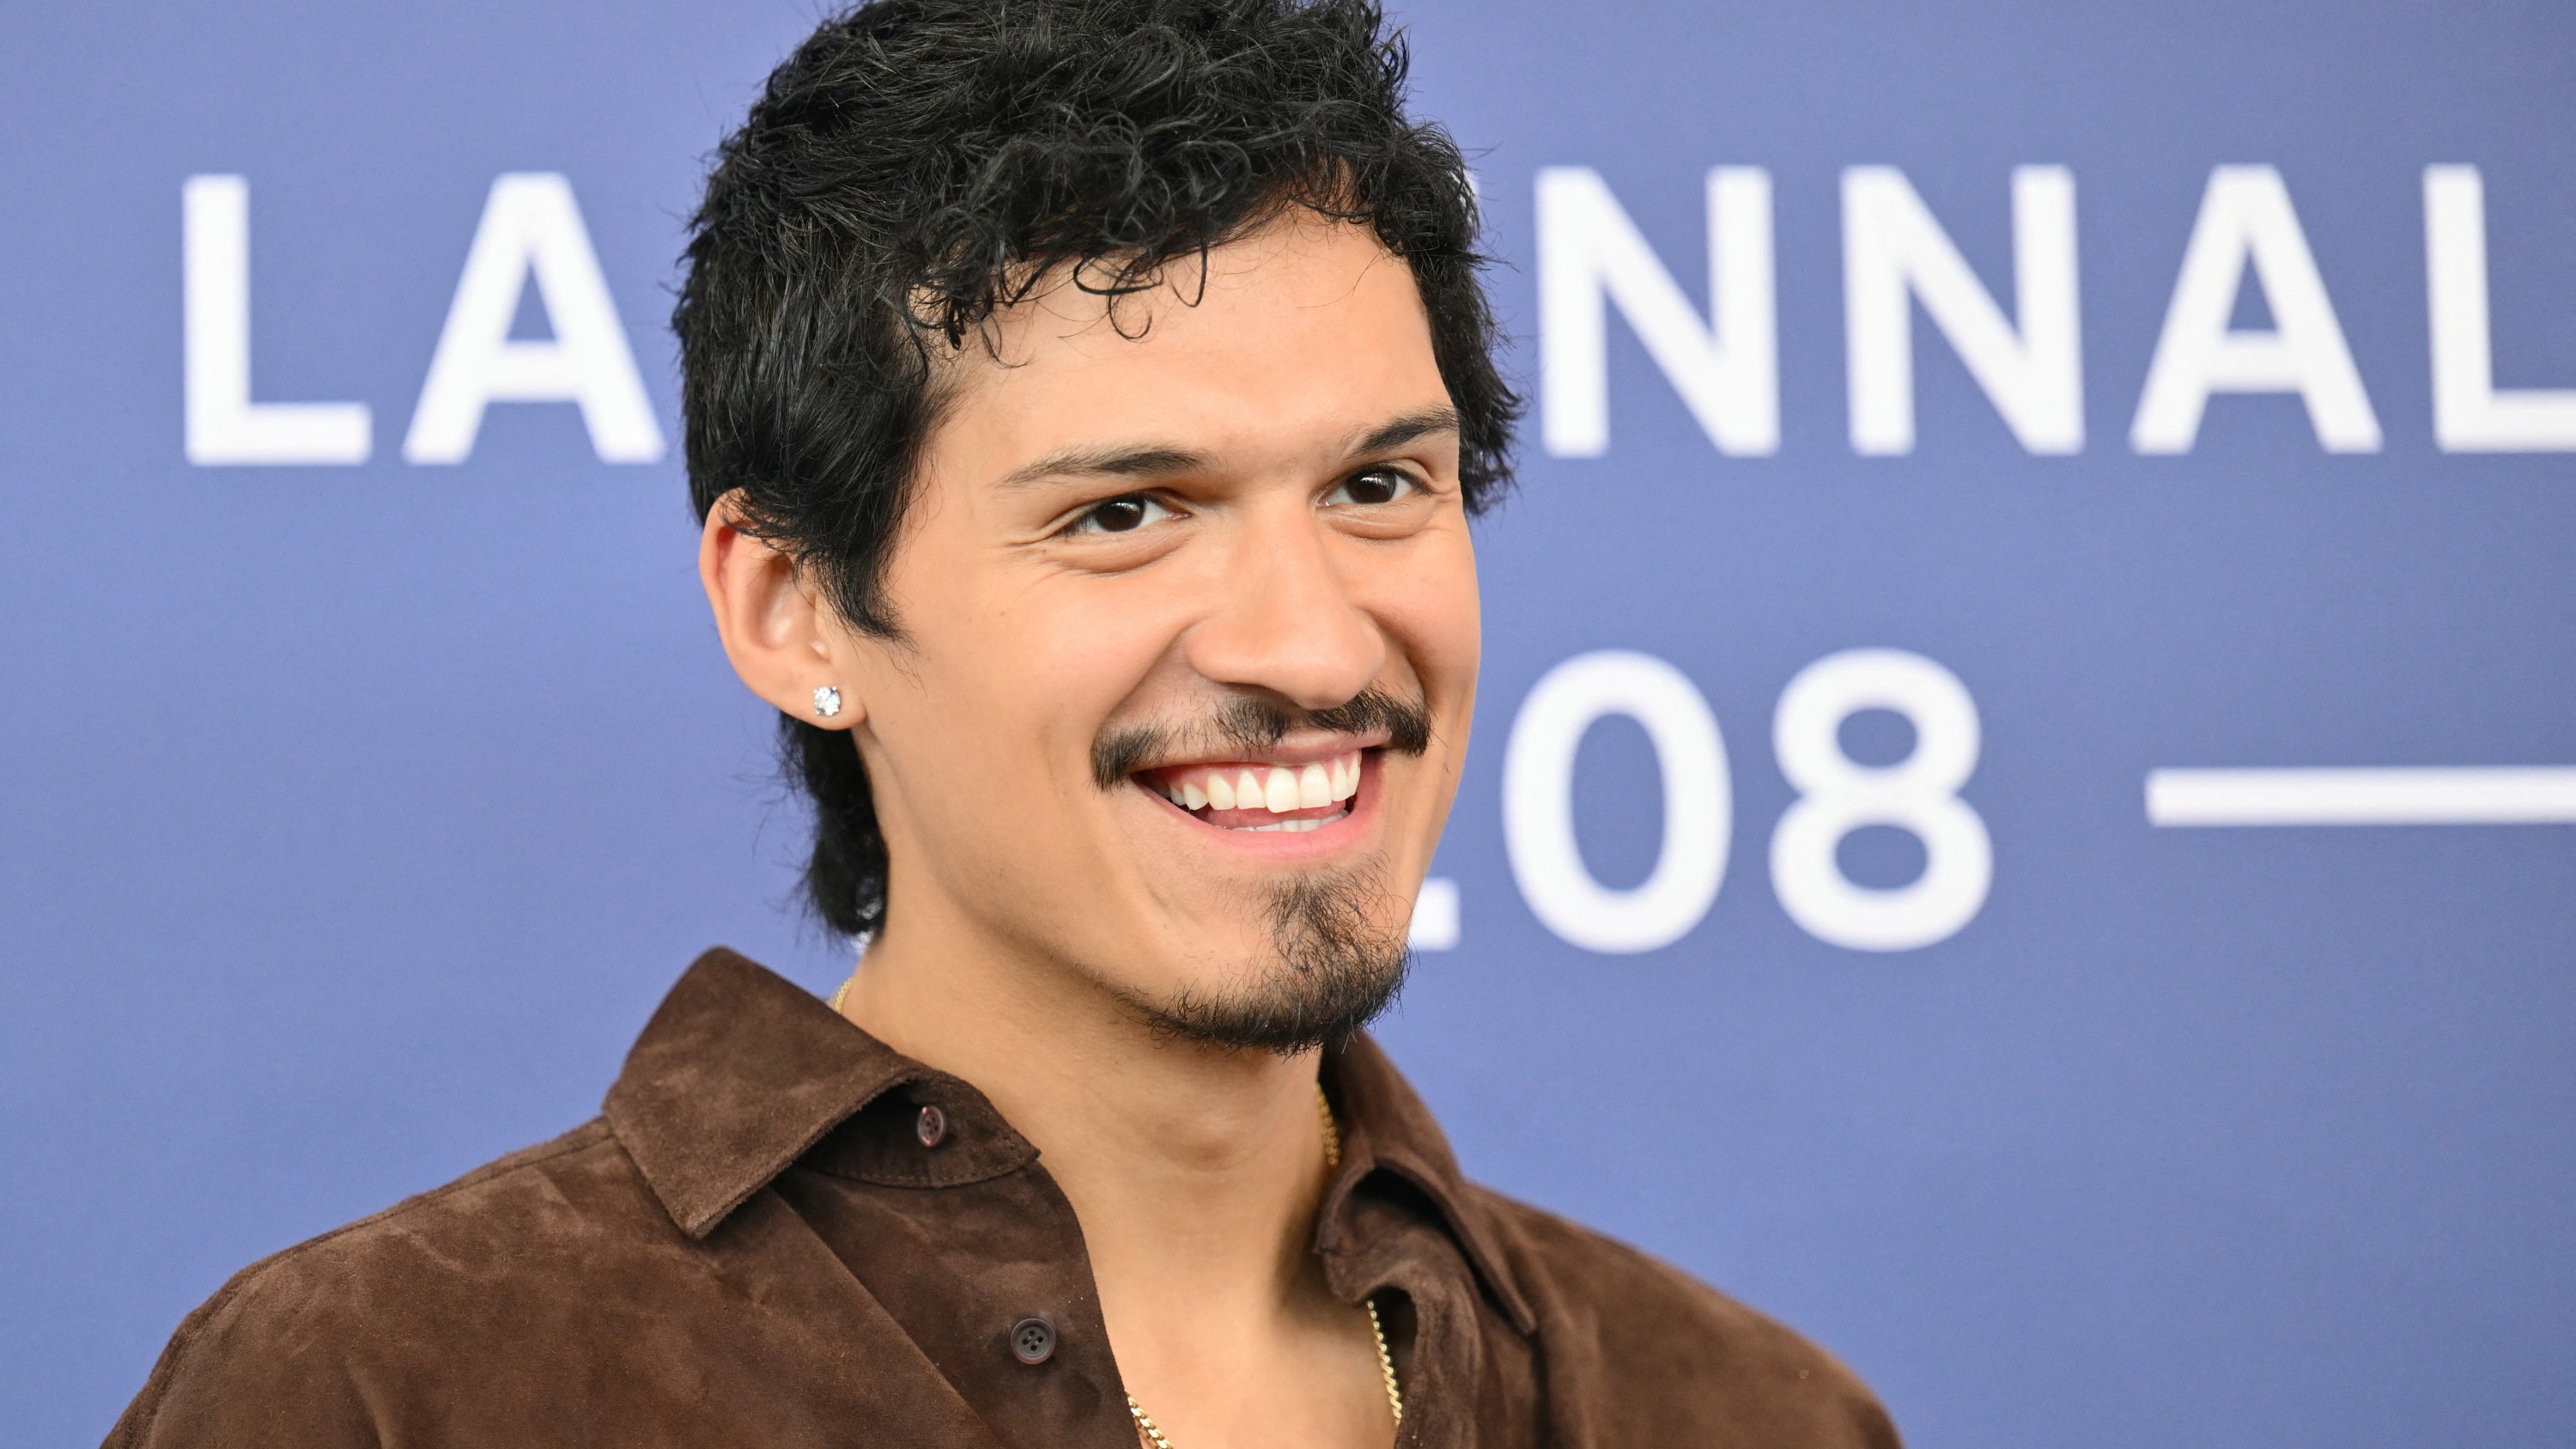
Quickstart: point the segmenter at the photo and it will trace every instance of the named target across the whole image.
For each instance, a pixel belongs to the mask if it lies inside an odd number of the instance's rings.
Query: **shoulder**
[[[385,1389],[415,1378],[420,1365],[470,1343],[493,1347],[542,1339],[580,1311],[584,1283],[629,1267],[634,1253],[681,1242],[606,1124],[595,1121],[552,1141],[512,1154],[428,1193],[264,1259],[239,1272],[179,1326],[149,1379],[109,1438],[110,1446],[227,1443],[253,1429],[259,1441],[328,1444],[374,1443],[387,1427]]]
[[[1850,1369],[1801,1334],[1642,1252],[1547,1212],[1481,1188],[1471,1189],[1495,1226],[1539,1322],[1539,1341],[1556,1414],[1580,1413],[1598,1443],[1690,1442],[1733,1449],[1897,1449],[1898,1437],[1874,1394]]]
[[[534,1295],[557,1296],[654,1238],[679,1239],[606,1124],[594,1121],[551,1141],[511,1154],[447,1184],[260,1261],[238,1273],[192,1320],[202,1333],[289,1318],[309,1328],[343,1325],[366,1329],[460,1313],[483,1313]]]

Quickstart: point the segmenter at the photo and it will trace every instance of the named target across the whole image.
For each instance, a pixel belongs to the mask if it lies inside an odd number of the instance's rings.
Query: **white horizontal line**
[[[2145,785],[2146,813],[2152,826],[2446,825],[2576,823],[2576,767],[2435,767],[2425,768],[2162,769],[2149,772]]]

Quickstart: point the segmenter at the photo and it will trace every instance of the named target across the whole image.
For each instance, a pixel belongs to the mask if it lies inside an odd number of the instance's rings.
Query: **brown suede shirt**
[[[184,1322],[107,1443],[120,1446],[403,1446],[923,1446],[1136,1449],[1076,1219],[1031,1147],[971,1086],[898,1056],[802,990],[735,954],[716,950],[690,968],[640,1037],[598,1121],[245,1270]],[[1402,1449],[1549,1445],[1572,1449],[1896,1449],[1892,1426],[1865,1386],[1817,1347],[1653,1259],[1462,1181],[1440,1131],[1383,1055],[1365,1039],[1327,1059],[1324,1080],[1344,1126],[1344,1157],[1319,1214],[1314,1246],[1337,1296],[1384,1305],[1405,1396]]]

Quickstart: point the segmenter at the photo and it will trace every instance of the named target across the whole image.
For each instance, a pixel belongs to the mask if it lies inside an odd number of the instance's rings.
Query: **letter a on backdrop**
[[[2231,165],[2212,170],[2131,429],[2132,447],[2141,454],[2185,454],[2194,446],[2209,396],[2217,392],[2301,394],[2320,445],[2332,453],[2378,452],[2383,435],[2281,177],[2271,166]],[[2267,332],[2230,331],[2230,313],[2249,264],[2274,317],[2275,329]]]
[[[665,445],[568,180],[554,173],[512,173],[494,180],[404,444],[404,457],[412,463],[460,463],[470,455],[487,405],[492,401],[577,403],[598,458],[609,463],[657,462]],[[532,275],[554,334],[547,340],[515,340],[509,335],[524,285]]]

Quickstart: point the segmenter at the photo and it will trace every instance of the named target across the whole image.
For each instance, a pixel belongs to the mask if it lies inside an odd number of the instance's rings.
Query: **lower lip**
[[[1343,815],[1318,819],[1311,828],[1287,830],[1221,827],[1198,817],[1161,793],[1130,782],[1141,796],[1193,832],[1198,839],[1228,846],[1268,859],[1299,859],[1326,855],[1345,849],[1362,837],[1378,812],[1380,789],[1379,749],[1362,750],[1360,779]]]

